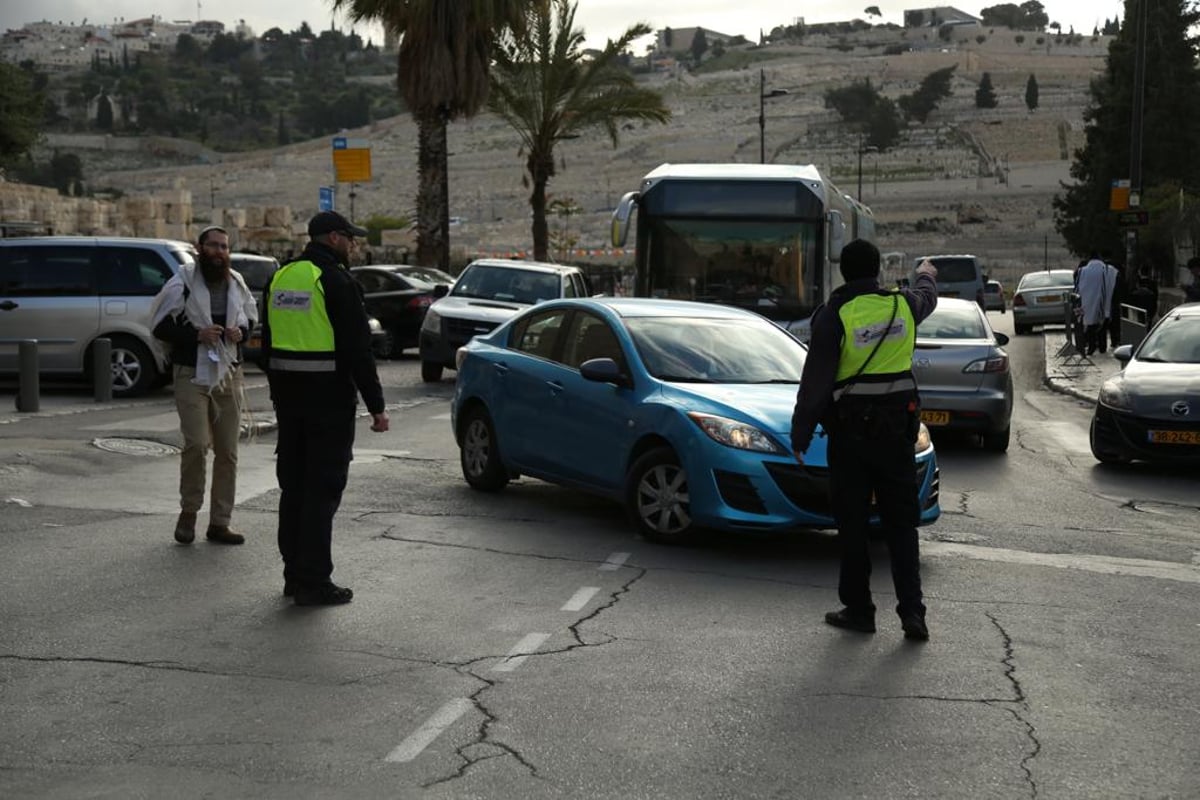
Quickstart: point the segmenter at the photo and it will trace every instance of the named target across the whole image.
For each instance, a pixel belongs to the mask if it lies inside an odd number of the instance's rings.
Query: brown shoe
[[[245,539],[242,535],[232,531],[226,526],[222,526],[210,525],[206,532],[206,538],[210,541],[223,544],[236,545],[244,544]]]
[[[174,532],[174,537],[177,542],[181,544],[190,544],[194,541],[195,535],[195,526],[197,515],[195,512],[181,512],[177,521]]]

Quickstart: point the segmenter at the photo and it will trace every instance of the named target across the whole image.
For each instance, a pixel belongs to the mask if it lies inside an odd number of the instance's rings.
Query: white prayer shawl
[[[1077,290],[1080,296],[1084,324],[1088,326],[1101,324],[1109,317],[1112,296],[1116,281],[1110,273],[1111,268],[1100,259],[1093,259],[1080,269],[1077,280]]]
[[[167,317],[183,312],[190,323],[199,330],[214,324],[211,313],[211,296],[200,271],[195,265],[185,264],[164,286],[155,299],[152,309],[152,329]],[[237,356],[237,345],[222,338],[213,345],[197,342],[196,367],[193,383],[206,387],[209,393],[223,385],[229,376]],[[252,293],[238,272],[230,270],[230,282],[227,294],[226,327],[240,327],[250,329],[257,320],[256,306]]]

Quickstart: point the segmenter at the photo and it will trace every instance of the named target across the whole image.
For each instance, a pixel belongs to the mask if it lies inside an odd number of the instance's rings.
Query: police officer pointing
[[[368,234],[334,211],[314,215],[307,228],[311,240],[298,259],[277,271],[263,297],[263,343],[267,356],[270,388],[278,422],[277,477],[281,491],[278,525],[278,543],[284,566],[284,595],[293,596],[296,605],[330,605],[350,602],[353,592],[332,582],[331,540],[333,520],[346,484],[354,439],[357,397],[360,393],[372,417],[371,431],[387,432],[389,421],[371,349],[368,319],[357,285],[346,268],[355,238]]]
[[[844,608],[825,614],[825,622],[836,627],[870,633],[875,631],[875,607],[871,597],[868,540],[870,509],[874,495],[886,536],[902,628],[907,639],[928,640],[920,580],[917,526],[920,511],[913,449],[919,429],[918,391],[912,370],[916,325],[932,313],[937,304],[936,269],[927,259],[917,269],[914,287],[893,292],[879,288],[880,253],[872,243],[856,239],[842,248],[840,268],[846,282],[814,313],[810,346],[793,415],[791,436],[793,453],[801,463],[819,422],[827,433],[832,505],[841,550],[839,596]]]

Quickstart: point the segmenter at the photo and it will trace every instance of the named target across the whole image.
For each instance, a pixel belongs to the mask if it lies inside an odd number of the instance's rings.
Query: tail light
[[[427,308],[433,301],[432,297],[425,295],[412,298],[407,304],[407,308],[417,310],[418,309]]]
[[[984,359],[979,359],[968,364],[963,370],[964,373],[1003,373],[1008,371],[1008,357],[1001,354]]]
[[[1026,302],[1024,296],[1020,294],[1015,294],[1012,300],[1012,304],[1014,307],[1019,306],[1025,306]]]

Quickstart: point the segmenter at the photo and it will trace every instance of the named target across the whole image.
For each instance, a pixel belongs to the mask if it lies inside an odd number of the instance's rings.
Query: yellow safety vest
[[[267,314],[270,331],[270,347],[269,368],[273,370],[299,372],[336,372],[334,331],[327,314],[323,287],[320,281],[321,269],[311,261],[297,261],[286,265],[275,273],[270,284]]]
[[[916,391],[916,382],[912,371],[916,326],[910,306],[904,297],[896,293],[873,293],[857,296],[841,306],[838,313],[845,331],[835,381],[834,400],[848,395],[861,396],[876,396]]]

